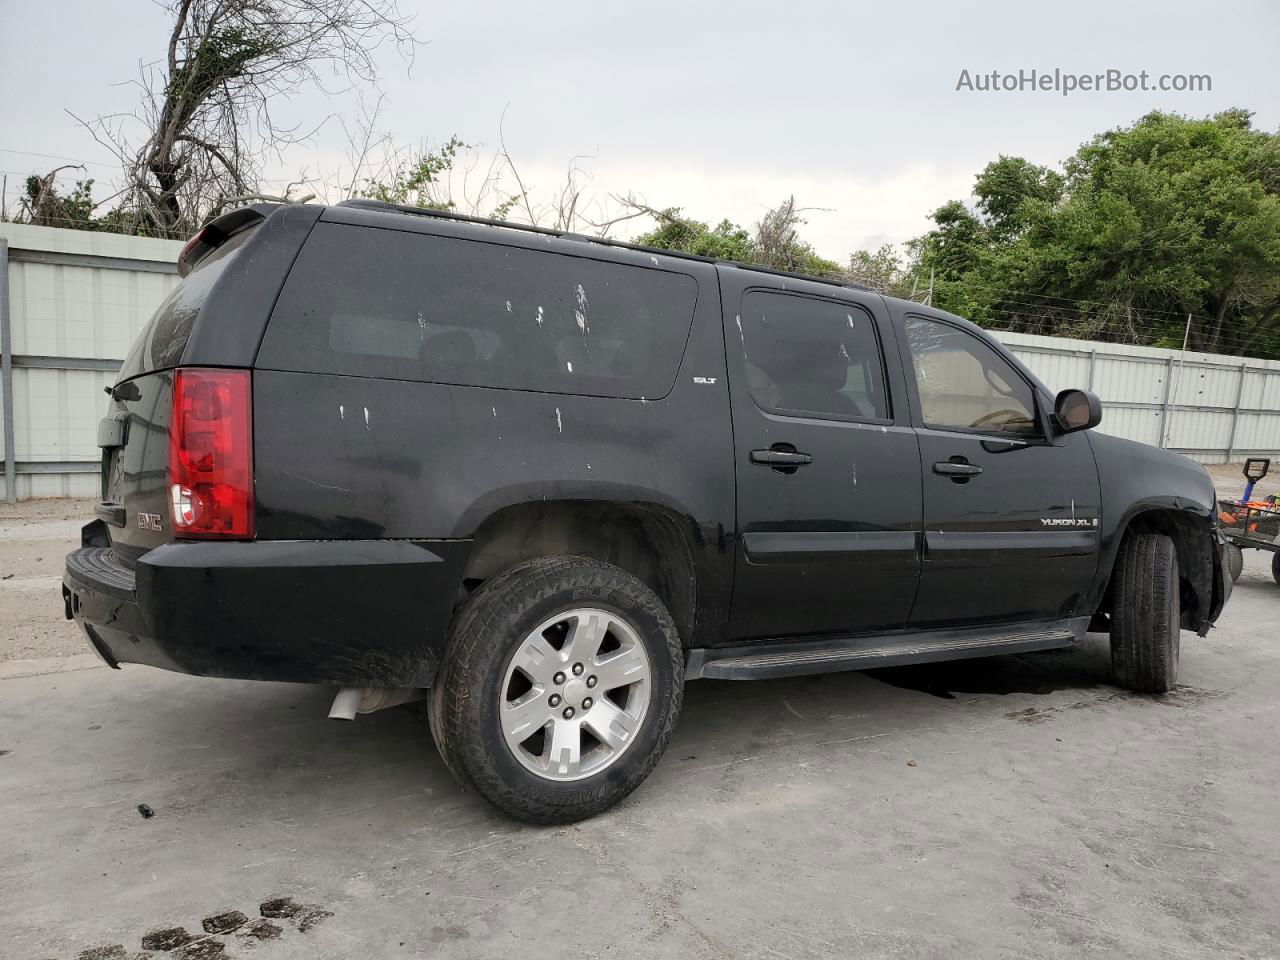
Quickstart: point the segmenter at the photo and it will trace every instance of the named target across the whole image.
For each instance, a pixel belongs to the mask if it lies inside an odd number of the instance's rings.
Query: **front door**
[[[899,323],[905,364],[913,375],[923,489],[925,539],[919,592],[911,616],[912,627],[927,628],[981,623],[1060,619],[1085,614],[1081,602],[1094,577],[1100,537],[1099,482],[1089,440],[1085,434],[1053,435],[1044,409],[1048,398],[995,348],[971,331],[940,318],[907,315]]]
[[[739,538],[729,640],[746,640],[873,632],[901,628],[907,623],[917,582],[921,497],[917,440],[909,421],[900,364],[885,363],[884,344],[894,342],[882,298],[810,282],[789,280],[762,284],[760,273],[721,269],[735,446]]]

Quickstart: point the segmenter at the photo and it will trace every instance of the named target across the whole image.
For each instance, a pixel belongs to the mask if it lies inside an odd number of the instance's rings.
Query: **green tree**
[[[679,208],[653,208],[633,202],[627,202],[635,213],[651,217],[657,223],[653,229],[635,238],[636,243],[721,259],[755,264],[781,270],[827,276],[843,276],[845,272],[837,262],[819,256],[798,234],[804,221],[792,197],[763,215],[754,232],[723,218],[715,227],[683,216]]]
[[[648,246],[725,260],[748,261],[752,255],[751,237],[748,231],[724,218],[716,226],[684,217],[679,208],[672,207],[650,212],[657,225],[653,229],[635,238],[635,242]]]
[[[1131,125],[1095,136],[1065,162],[1063,175],[1006,155],[989,164],[976,179],[974,209],[954,200],[933,213],[935,227],[912,244],[918,268],[935,270],[935,303],[981,322],[1008,324],[1017,329],[1180,345],[1188,312],[1193,317],[1189,339],[1192,348],[1225,352],[1274,352],[1280,348],[1280,136],[1253,129],[1247,111],[1231,110],[1200,120],[1154,111]]]

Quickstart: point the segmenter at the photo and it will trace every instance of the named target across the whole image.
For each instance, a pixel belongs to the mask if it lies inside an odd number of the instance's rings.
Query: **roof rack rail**
[[[784,270],[751,263],[712,257],[650,246],[569,231],[469,215],[449,211],[369,199],[358,198],[341,201],[335,206],[448,220],[525,232],[675,258],[736,267],[757,272],[844,287],[875,293],[872,288],[846,280]]]

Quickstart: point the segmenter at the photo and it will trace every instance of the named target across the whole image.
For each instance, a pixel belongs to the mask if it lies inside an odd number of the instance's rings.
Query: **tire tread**
[[[1118,683],[1133,690],[1146,693],[1166,693],[1176,685],[1178,658],[1178,633],[1180,629],[1179,580],[1176,551],[1170,538],[1160,534],[1135,534],[1127,537],[1120,550],[1115,576],[1111,637],[1113,670]]]

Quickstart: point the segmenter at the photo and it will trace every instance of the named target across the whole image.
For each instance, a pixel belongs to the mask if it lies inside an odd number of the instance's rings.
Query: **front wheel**
[[[1280,553],[1274,553],[1271,566],[1272,568],[1273,577],[1276,581],[1280,585]]]
[[[1176,551],[1172,539],[1160,534],[1135,534],[1127,537],[1121,546],[1113,576],[1113,610],[1111,620],[1111,656],[1116,682],[1130,689],[1146,693],[1166,693],[1176,685],[1179,658],[1180,614],[1180,584]]]
[[[668,611],[653,591],[627,572],[610,564],[580,557],[549,557],[524,562],[481,586],[459,614],[447,655],[432,691],[431,729],[443,757],[460,781],[509,814],[532,823],[565,823],[591,816],[620,801],[647,777],[667,746],[682,704],[683,660],[679,636]]]

